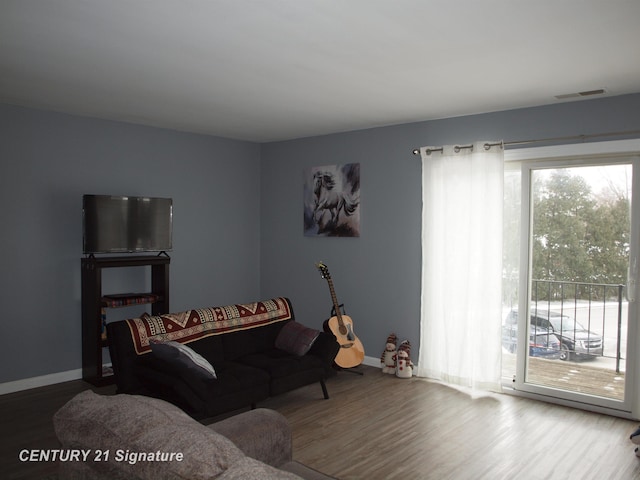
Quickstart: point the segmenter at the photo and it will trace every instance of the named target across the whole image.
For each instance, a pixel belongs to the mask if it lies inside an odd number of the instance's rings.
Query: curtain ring
[[[489,151],[493,146],[497,146],[501,149],[504,149],[504,142],[502,139],[502,141],[495,143],[487,143],[489,142],[484,143],[484,149],[485,151]]]

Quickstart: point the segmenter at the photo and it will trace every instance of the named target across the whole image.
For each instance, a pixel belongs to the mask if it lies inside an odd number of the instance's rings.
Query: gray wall
[[[378,358],[391,331],[412,341],[414,362],[418,352],[420,296],[420,216],[421,204],[420,159],[410,153],[417,146],[469,142],[482,139],[510,140],[640,129],[640,94],[425,122],[261,145],[153,128],[0,105],[0,249],[3,258],[0,273],[0,299],[3,309],[0,383],[81,368],[80,317],[81,199],[83,193],[171,196],[174,200],[174,247],[171,270],[171,310],[255,300],[280,295],[290,296],[300,321],[318,327],[328,317],[331,306],[327,285],[313,264],[322,259],[330,268],[339,302],[343,302],[369,357]],[[361,238],[312,238],[303,236],[302,187],[304,167],[353,162],[361,162]],[[147,277],[134,270],[107,278],[107,286],[112,292],[137,290]]]
[[[262,145],[262,203],[261,282],[263,297],[285,293],[292,298],[297,317],[308,324],[318,326],[330,313],[331,303],[326,283],[315,270],[314,261],[323,260],[329,267],[339,300],[353,319],[356,333],[363,343],[368,357],[379,358],[388,334],[394,332],[401,338],[412,342],[412,360],[417,361],[419,341],[421,237],[421,170],[419,157],[411,154],[413,148],[425,145],[462,144],[478,140],[520,140],[617,131],[640,130],[640,94],[439,120]],[[302,182],[305,167],[361,162],[361,238],[312,238],[303,236]]]
[[[3,346],[0,350],[0,383],[81,368],[80,261],[82,254],[81,197],[85,193],[138,195],[172,197],[174,201],[174,249],[171,255],[171,309],[175,311],[224,303],[252,301],[259,296],[260,190],[260,172],[259,145],[250,143],[8,106],[0,104],[0,251],[2,255],[0,274],[0,301],[3,313],[1,322]],[[141,291],[148,287],[148,272],[137,270],[108,275],[106,289],[112,292]],[[114,311],[114,315],[131,316],[123,311]]]

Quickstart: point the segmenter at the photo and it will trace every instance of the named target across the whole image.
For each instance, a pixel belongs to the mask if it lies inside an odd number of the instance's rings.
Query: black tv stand
[[[108,309],[144,304],[151,304],[151,315],[157,315],[169,313],[169,272],[170,258],[164,251],[157,255],[139,255],[96,257],[92,254],[85,258],[81,258],[82,294],[82,374],[84,380],[97,386],[101,386],[113,383],[113,374],[103,367],[103,350],[109,345],[103,325],[103,313]],[[151,267],[151,292],[137,293],[121,293],[106,295],[102,292],[102,274],[104,269],[126,267],[147,267]]]

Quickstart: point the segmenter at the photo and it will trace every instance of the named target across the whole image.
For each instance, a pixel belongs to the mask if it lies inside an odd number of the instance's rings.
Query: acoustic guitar
[[[325,331],[330,332],[334,334],[340,346],[340,349],[334,361],[339,367],[346,368],[352,368],[361,364],[364,358],[364,348],[361,342],[354,333],[353,322],[349,316],[341,314],[331,277],[328,268],[322,262],[318,262],[316,266],[321,273],[322,278],[327,280],[333,304],[333,310],[334,316],[325,321],[323,325]]]

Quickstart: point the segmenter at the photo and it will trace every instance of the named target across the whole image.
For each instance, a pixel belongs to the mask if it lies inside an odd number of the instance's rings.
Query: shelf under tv
[[[126,307],[145,304],[151,304],[151,315],[158,315],[169,312],[169,272],[170,258],[166,253],[157,255],[141,255],[96,257],[92,255],[81,259],[82,273],[82,333],[83,379],[95,385],[105,385],[113,382],[114,376],[108,371],[103,371],[103,349],[108,346],[108,339],[103,334],[103,324],[106,320],[106,309]],[[151,281],[151,291],[140,293],[114,293],[106,295],[102,293],[102,274],[104,269],[119,267],[150,267]]]

